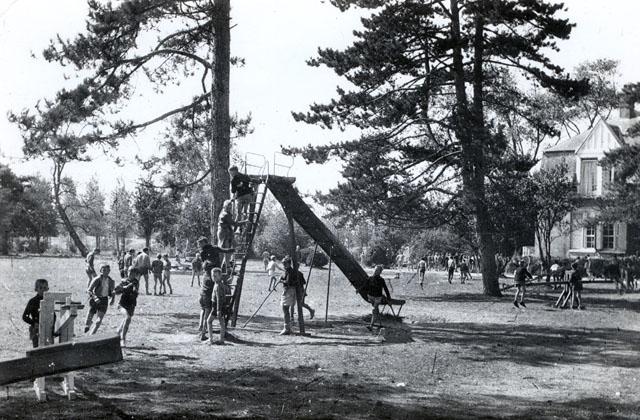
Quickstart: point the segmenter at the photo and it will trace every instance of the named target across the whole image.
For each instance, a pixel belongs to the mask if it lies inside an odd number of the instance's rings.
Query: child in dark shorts
[[[214,284],[212,292],[212,307],[206,321],[207,325],[207,329],[210,337],[210,344],[214,344],[221,345],[225,343],[226,329],[225,311],[224,308],[226,296],[229,291],[226,281],[223,277],[221,269],[217,267],[212,269],[211,276]],[[218,318],[220,326],[219,334],[219,338],[216,342],[213,338],[212,326],[214,318]]]
[[[163,278],[163,271],[164,263],[162,259],[162,255],[157,253],[157,258],[151,262],[151,270],[153,274],[154,278],[154,295],[156,295],[156,288],[159,284],[158,294],[163,294],[164,281]]]
[[[518,297],[520,294],[520,300],[519,304],[523,307],[527,307],[524,302],[524,298],[526,290],[525,284],[528,277],[531,281],[533,279],[531,274],[527,271],[527,264],[524,260],[520,262],[520,266],[516,270],[514,276],[515,281],[517,289],[513,302],[514,306],[519,307],[518,302]]]
[[[87,291],[90,297],[89,304],[90,308],[87,317],[85,325],[85,333],[95,334],[100,326],[104,316],[108,308],[108,300],[113,294],[115,287],[115,283],[109,275],[110,271],[110,266],[104,263],[100,268],[100,275],[92,280]],[[98,318],[92,328],[93,317],[97,314]]]
[[[575,302],[577,299],[577,309],[584,309],[581,303],[581,292],[583,289],[582,279],[582,275],[583,271],[579,269],[578,264],[574,262],[572,265],[573,273],[571,274],[569,282],[573,292],[571,305],[572,309],[576,309]]]
[[[37,279],[34,288],[37,294],[29,300],[22,316],[23,321],[29,324],[29,335],[34,348],[38,347],[39,341],[39,318],[40,302],[42,301],[44,292],[48,290],[48,281],[45,279]]]
[[[127,279],[123,280],[115,289],[115,292],[111,300],[111,305],[113,305],[115,298],[115,294],[121,294],[119,305],[119,309],[125,316],[122,322],[119,326],[117,330],[121,338],[122,347],[126,345],[126,337],[130,324],[132,318],[134,314],[137,301],[139,286],[139,282],[138,277],[140,273],[137,269],[130,267]]]
[[[206,329],[205,323],[211,312],[212,308],[212,295],[214,284],[211,271],[214,267],[212,263],[208,260],[203,263],[204,273],[203,279],[202,281],[199,302],[201,308],[199,322],[200,339],[203,341],[207,340]]]

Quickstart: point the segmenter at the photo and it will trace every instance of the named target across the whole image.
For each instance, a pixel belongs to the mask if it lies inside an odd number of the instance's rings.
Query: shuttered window
[[[614,224],[603,224],[602,235],[603,249],[614,249],[616,244],[615,237],[616,237],[615,232],[615,228]]]
[[[595,242],[596,236],[596,227],[594,226],[589,226],[584,228],[584,247],[587,248],[595,248],[596,244]]]

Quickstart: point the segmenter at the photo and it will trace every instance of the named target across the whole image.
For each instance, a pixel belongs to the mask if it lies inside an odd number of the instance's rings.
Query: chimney
[[[619,111],[619,115],[620,119],[629,119],[634,118],[636,117],[635,106],[635,101],[631,100],[627,101],[625,101],[620,104]]]

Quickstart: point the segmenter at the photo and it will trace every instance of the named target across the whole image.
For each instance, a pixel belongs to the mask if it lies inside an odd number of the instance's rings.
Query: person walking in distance
[[[87,287],[90,283],[95,278],[97,274],[94,267],[94,263],[95,255],[99,255],[100,253],[100,249],[98,248],[94,248],[94,250],[88,254],[87,255],[85,260],[86,266],[86,270],[85,270],[88,277]]]

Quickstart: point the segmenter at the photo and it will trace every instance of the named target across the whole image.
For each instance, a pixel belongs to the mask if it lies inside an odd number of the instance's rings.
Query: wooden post
[[[296,276],[299,268],[299,263],[297,260],[296,246],[296,242],[293,219],[290,213],[287,208],[284,208],[285,213],[287,218],[289,228],[290,240],[290,257],[292,261],[292,266],[294,274]],[[305,333],[304,321],[302,309],[303,309],[302,303],[303,301],[303,292],[302,287],[296,286],[296,303],[298,314],[298,318],[299,332],[301,335]]]
[[[305,288],[304,290],[306,296],[306,291],[309,284],[310,276],[312,271],[313,265],[313,261],[315,260],[315,256],[318,248],[318,246],[317,242],[316,242],[312,256],[311,262],[306,280]],[[304,298],[303,296],[303,300],[304,302]]]
[[[55,334],[59,334],[59,343],[69,342],[73,340],[74,336],[74,323],[78,309],[82,309],[85,307],[79,302],[72,302],[71,296],[67,296],[64,301],[56,301],[55,303],[60,305],[58,310],[59,314],[56,321]],[[68,372],[64,377],[62,384],[63,393],[70,399],[75,395],[75,376],[73,372]]]
[[[333,247],[331,247],[329,258],[328,280],[327,285],[327,292],[325,310],[325,323],[327,323],[328,319],[328,311],[329,299],[330,287],[331,275]]]
[[[38,343],[38,347],[42,347],[54,344],[53,331],[54,333],[54,311],[55,301],[70,299],[71,293],[45,292],[42,300],[40,304],[38,332],[39,336]],[[46,383],[44,377],[40,377],[34,380],[34,389],[38,401],[46,401]]]

